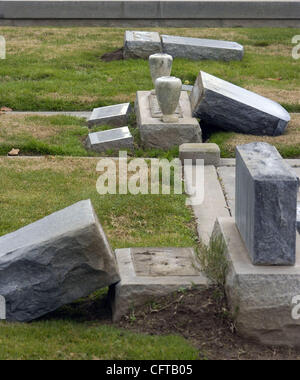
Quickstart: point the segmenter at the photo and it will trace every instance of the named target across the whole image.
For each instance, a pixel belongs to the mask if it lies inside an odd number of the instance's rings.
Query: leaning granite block
[[[213,143],[190,143],[186,144],[182,144],[179,148],[179,157],[183,164],[185,160],[191,160],[193,166],[197,164],[197,160],[204,160],[204,165],[210,165],[219,166],[220,162],[220,149],[218,145]]]
[[[225,81],[209,74],[201,71],[196,80],[191,96],[191,103],[194,116],[200,118],[205,124],[222,129],[247,134],[277,136],[282,134],[290,121],[290,115],[282,106],[275,102],[266,98]]]
[[[185,37],[162,35],[162,44],[164,53],[169,54],[174,57],[188,58],[194,60],[212,60],[225,61],[242,60],[244,54],[244,50],[243,46],[235,42],[205,39]]]
[[[221,238],[224,243],[224,252],[228,260],[228,268],[225,287],[228,302],[231,312],[234,316],[236,329],[239,335],[266,345],[276,346],[300,347],[300,331],[299,306],[300,272],[300,235],[297,233],[297,259],[296,266],[256,266],[252,264],[245,246],[242,240],[233,218],[218,218],[212,236]]]
[[[92,133],[89,134],[86,143],[87,148],[94,151],[99,153],[104,152],[108,150],[112,150],[125,149],[133,150],[134,148],[133,142],[134,142],[133,136],[131,134],[128,127],[118,128],[109,130]]]
[[[159,33],[155,32],[137,31],[126,31],[124,41],[124,49],[123,51],[124,59],[133,58],[137,58],[148,59],[150,55],[162,52],[162,48],[161,41]]]
[[[248,250],[252,263],[256,265],[295,265],[295,260],[297,196],[298,190],[298,180],[296,174],[282,158],[276,148],[266,143],[252,143],[236,147],[236,198],[235,215],[237,226]]]
[[[119,276],[114,254],[110,247],[104,232],[98,220],[90,200],[85,200],[44,218],[17,231],[0,238],[0,295],[4,297],[6,301],[7,320],[20,322],[31,321],[89,294],[96,290],[110,285],[119,281]]]
[[[110,125],[118,127],[121,127],[128,124],[128,119],[131,112],[131,108],[130,103],[121,104],[104,107],[96,108],[94,109],[90,118],[88,121],[88,126],[90,127],[100,125]]]
[[[155,95],[148,91],[138,91],[136,97],[135,108],[137,120],[137,124],[139,129],[142,143],[145,148],[156,148],[164,150],[170,149],[185,143],[202,143],[202,132],[198,120],[192,117],[191,108],[188,93],[184,91],[181,92],[178,109],[174,113],[178,115],[178,122],[166,123],[161,120],[162,114]]]
[[[205,289],[209,284],[208,280],[202,271],[193,248],[130,248],[116,250],[116,257],[118,265],[120,271],[121,281],[111,288],[113,320],[114,322],[118,321],[124,316],[129,314],[133,308],[137,307],[184,288],[196,287]]]

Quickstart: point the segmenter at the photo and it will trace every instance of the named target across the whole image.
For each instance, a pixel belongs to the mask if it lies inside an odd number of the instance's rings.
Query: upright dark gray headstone
[[[290,121],[290,115],[281,105],[271,100],[209,74],[201,71],[198,76],[191,94],[191,100],[193,116],[200,118],[203,123],[214,127],[239,133],[258,135],[262,135],[277,136],[282,134]]]
[[[258,265],[295,265],[296,238],[296,222],[298,181],[297,177],[288,164],[285,163],[276,148],[266,143],[257,142],[236,147],[236,223],[249,254],[253,264]]]
[[[120,280],[114,254],[110,247],[104,232],[98,220],[90,200],[86,200],[46,217],[17,231],[0,238],[0,295],[5,298],[6,306],[6,316],[8,321],[17,321],[21,322],[33,320],[62,306],[83,297],[87,296],[96,290],[114,284]]]

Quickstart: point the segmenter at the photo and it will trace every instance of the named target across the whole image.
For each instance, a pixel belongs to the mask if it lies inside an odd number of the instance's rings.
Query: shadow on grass
[[[65,320],[77,322],[86,322],[93,321],[102,322],[106,324],[112,323],[112,317],[110,305],[109,300],[108,288],[106,288],[98,291],[87,297],[74,302],[68,305],[66,305],[40,318],[39,321]]]

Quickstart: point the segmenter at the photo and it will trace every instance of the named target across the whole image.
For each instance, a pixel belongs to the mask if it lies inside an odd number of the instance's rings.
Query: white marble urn
[[[162,121],[166,123],[174,123],[178,122],[178,115],[174,114],[178,105],[181,93],[182,87],[182,83],[180,79],[175,77],[166,76],[156,79],[155,86],[156,94],[158,103],[160,107],[162,114],[163,114]]]
[[[170,55],[161,53],[157,53],[149,56],[149,61],[150,71],[152,79],[154,85],[157,78],[171,75],[173,59],[174,58]],[[152,92],[155,93],[155,91]]]

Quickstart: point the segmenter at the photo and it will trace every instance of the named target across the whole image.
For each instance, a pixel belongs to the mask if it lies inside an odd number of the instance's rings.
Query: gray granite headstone
[[[128,118],[131,112],[131,108],[130,103],[123,103],[125,104],[120,104],[109,106],[97,108],[94,109],[90,118],[88,121],[88,126],[90,127],[100,125],[110,125],[118,127],[121,127],[128,124]]]
[[[108,150],[128,149],[133,150],[134,148],[133,144],[134,140],[130,132],[128,127],[118,128],[99,132],[91,133],[89,134],[86,142],[87,148],[93,150],[97,152],[104,152]]]
[[[96,290],[114,284],[120,280],[114,254],[110,247],[104,232],[98,220],[90,200],[84,200],[53,214],[10,234],[0,237],[0,293],[6,300],[6,317],[8,321],[15,321],[24,322],[38,318],[62,306],[89,295]]]
[[[295,265],[296,238],[296,223],[298,180],[296,175],[288,164],[281,157],[276,148],[266,143],[260,142],[237,146],[236,151],[236,200],[235,215],[237,227],[246,246],[253,264],[258,265]]]
[[[123,50],[124,59],[131,58],[137,58],[148,59],[150,55],[162,52],[162,48],[161,41],[159,33],[155,32],[139,31],[126,31],[124,39],[124,52]]]
[[[171,56],[176,57],[188,58],[194,60],[214,60],[223,61],[242,60],[244,54],[244,50],[243,46],[235,42],[205,39],[185,37],[162,35],[162,44],[164,53],[170,54]]]
[[[281,105],[271,100],[204,72],[200,71],[191,94],[191,99],[192,109],[194,116],[200,118],[206,125],[210,125],[222,129],[247,134],[277,136],[282,134],[290,121],[290,115]]]

